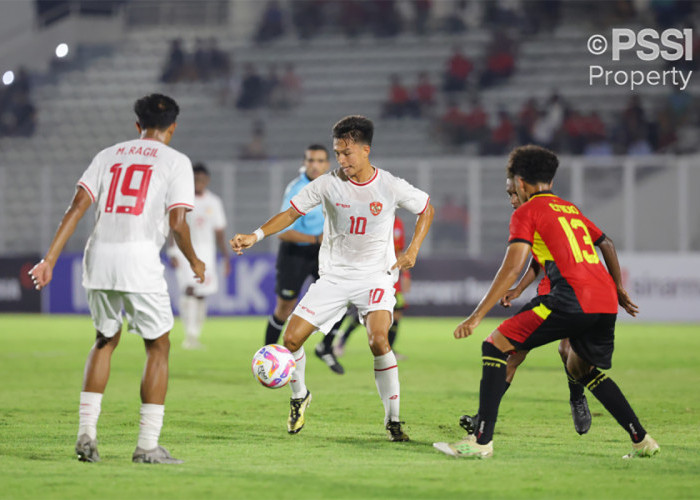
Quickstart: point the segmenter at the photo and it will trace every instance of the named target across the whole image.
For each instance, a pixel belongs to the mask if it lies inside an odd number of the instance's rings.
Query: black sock
[[[273,314],[268,318],[268,322],[265,337],[265,345],[274,344],[278,342],[280,335],[284,326],[285,321],[278,318]]]
[[[582,385],[586,386],[616,420],[629,434],[633,442],[637,443],[643,440],[646,434],[645,430],[642,426],[627,400],[615,382],[595,367],[591,372],[578,380]]]
[[[398,330],[398,321],[394,320],[388,332],[388,341],[392,349],[395,342]]]
[[[505,395],[505,394],[508,390],[511,385],[511,383],[510,382],[506,382],[503,391],[503,395]]]
[[[346,343],[349,337],[354,330],[360,325],[359,320],[353,317],[353,321],[348,325],[343,334],[341,341],[343,345]]]
[[[570,392],[570,400],[573,401],[580,400],[584,395],[584,386],[579,383],[569,372],[565,366],[565,372],[567,376],[569,390]]]
[[[487,444],[492,440],[500,402],[506,388],[506,362],[508,354],[502,352],[491,343],[484,341],[482,345],[482,376],[480,384],[479,409],[479,418],[475,435],[479,444]]]

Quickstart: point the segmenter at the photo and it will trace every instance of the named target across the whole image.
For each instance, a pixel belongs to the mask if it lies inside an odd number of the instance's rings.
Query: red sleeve
[[[592,241],[595,245],[599,245],[605,238],[605,234],[591,221],[581,214],[581,218],[583,219],[588,231]]]
[[[521,207],[514,211],[511,217],[509,229],[509,243],[522,242],[532,245],[534,240],[534,235],[535,231],[534,226],[533,211],[529,209],[528,203],[521,206]]]

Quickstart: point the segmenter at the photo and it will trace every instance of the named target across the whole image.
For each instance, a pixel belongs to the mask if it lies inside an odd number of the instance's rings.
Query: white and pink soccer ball
[[[254,354],[251,367],[254,376],[263,386],[275,389],[285,386],[291,379],[296,366],[295,361],[290,351],[284,347],[276,344],[271,344],[263,347]]]

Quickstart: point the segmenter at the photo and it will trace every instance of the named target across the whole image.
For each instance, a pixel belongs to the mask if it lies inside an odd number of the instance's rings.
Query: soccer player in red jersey
[[[559,161],[553,152],[537,146],[523,146],[515,149],[508,159],[508,176],[513,178],[518,196],[522,204],[511,216],[509,245],[503,262],[488,291],[471,315],[458,325],[453,335],[458,339],[470,336],[488,312],[511,287],[523,268],[531,251],[551,281],[550,293],[535,298],[516,315],[502,323],[482,344],[482,378],[480,384],[479,417],[475,434],[455,443],[433,443],[439,451],[452,456],[471,458],[485,458],[493,455],[493,435],[500,402],[506,386],[506,369],[508,352],[532,349],[556,340],[569,337],[571,346],[566,365],[568,371],[580,384],[585,385],[628,433],[633,443],[633,450],[625,458],[651,456],[658,452],[659,446],[643,427],[619,387],[601,369],[610,369],[614,346],[614,333],[618,303],[626,309],[633,306],[626,292],[620,288],[598,258],[589,229],[594,226],[576,206],[550,192]]]
[[[558,350],[565,367],[570,393],[570,404],[575,430],[581,435],[587,433],[591,424],[591,416],[585,396],[583,386],[576,381],[566,369],[566,365],[571,346],[568,338],[564,338],[560,342]],[[620,294],[626,296],[626,292],[622,284],[622,276],[616,251],[612,240],[604,234],[595,226],[592,226],[587,228],[595,246],[599,247],[603,256],[607,267],[614,280]],[[517,299],[535,280],[542,269],[536,259],[531,259],[527,270],[515,287],[510,289],[500,300],[501,305],[508,308],[512,305],[511,301]],[[514,351],[509,354],[506,367],[506,384],[504,392],[508,390],[518,367],[525,359],[528,351]],[[506,190],[510,203],[514,210],[522,205],[515,188],[515,183],[512,177],[508,177],[506,181]],[[460,419],[460,424],[469,434],[473,434],[476,429],[477,415],[463,415]],[[544,276],[538,285],[537,290],[537,295],[547,295],[551,289],[551,283],[545,272]],[[636,305],[627,298],[621,303],[628,314],[635,317],[638,311]]]

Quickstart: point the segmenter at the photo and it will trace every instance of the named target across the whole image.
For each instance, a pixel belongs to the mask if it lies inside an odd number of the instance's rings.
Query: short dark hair
[[[138,118],[138,123],[142,129],[151,129],[164,130],[174,123],[179,113],[179,107],[173,99],[164,95],[155,93],[143,97],[137,100],[134,105],[134,111]]]
[[[333,127],[333,138],[336,139],[352,140],[357,143],[366,144],[371,146],[373,136],[374,126],[372,121],[365,117],[360,115],[351,115],[343,118],[336,123]]]
[[[559,164],[559,160],[555,153],[545,148],[534,145],[526,145],[514,149],[509,156],[507,168],[507,177],[519,176],[526,182],[533,185],[542,182],[547,183],[551,183],[554,177]]]
[[[201,162],[198,162],[193,165],[193,172],[194,174],[201,173],[206,174],[204,175],[210,176],[210,173],[205,164]]]
[[[325,152],[326,156],[326,158],[329,158],[329,153],[328,149],[324,146],[320,144],[312,144],[307,147],[305,151],[321,151]]]

